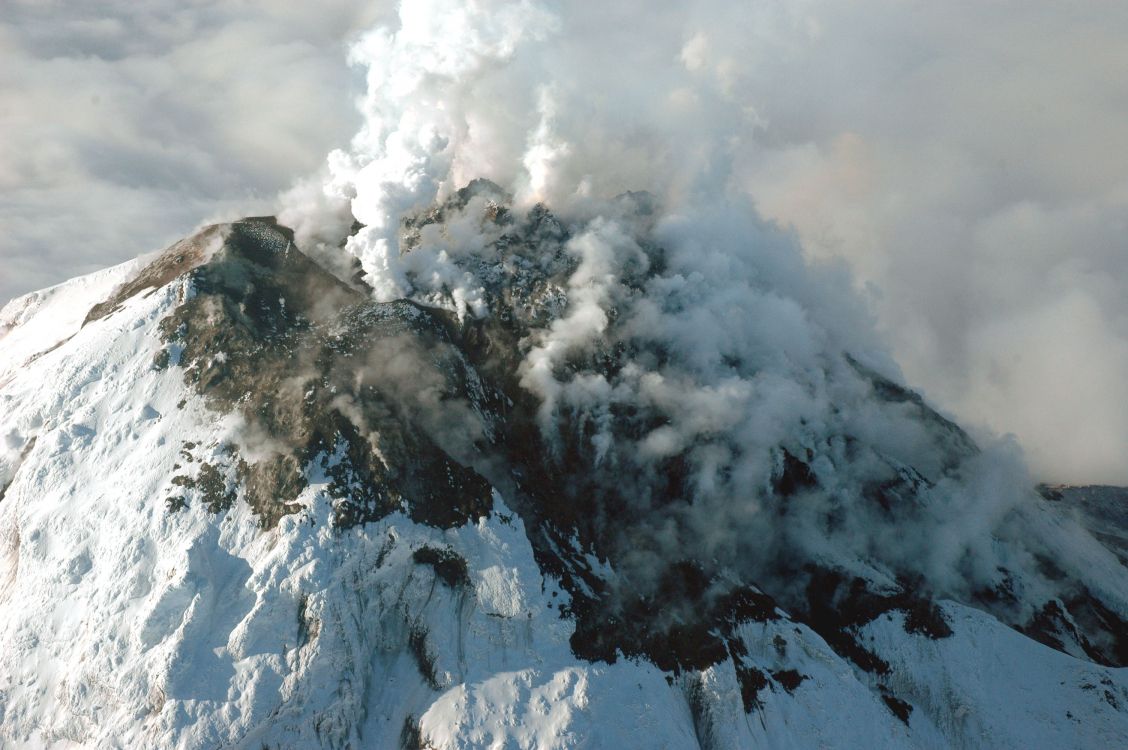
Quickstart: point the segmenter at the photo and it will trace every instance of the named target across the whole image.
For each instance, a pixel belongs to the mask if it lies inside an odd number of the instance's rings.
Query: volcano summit
[[[648,193],[626,193],[585,216],[558,216],[541,203],[522,210],[495,184],[480,179],[398,223],[395,254],[349,253],[375,230],[355,221],[341,249],[306,243],[270,216],[209,227],[158,254],[12,301],[0,316],[0,636],[0,735],[9,746],[178,747],[1069,747],[1115,746],[1128,731],[1128,581],[1114,527],[1095,538],[1070,510],[1070,493],[1037,493],[1007,444],[977,441],[903,385],[877,348],[837,271],[805,267],[790,238],[728,207],[690,217],[664,211]]]

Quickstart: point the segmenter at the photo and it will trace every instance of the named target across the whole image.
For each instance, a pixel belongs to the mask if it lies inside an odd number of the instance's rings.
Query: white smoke
[[[365,226],[348,240],[347,249],[361,260],[379,299],[426,295],[433,289],[451,289],[463,308],[483,314],[471,281],[449,263],[452,255],[489,244],[475,236],[478,212],[468,210],[464,238],[433,237],[409,254],[401,252],[401,220],[478,177],[490,178],[516,197],[518,210],[540,200],[576,219],[605,218],[573,241],[573,251],[584,256],[568,319],[556,322],[556,338],[591,334],[572,330],[574,325],[598,328],[596,302],[601,293],[597,255],[617,232],[629,237],[634,227],[616,228],[609,198],[627,190],[651,191],[664,213],[661,241],[695,245],[683,255],[699,254],[686,274],[755,276],[781,296],[801,295],[798,309],[750,311],[790,347],[805,344],[786,330],[787,316],[816,312],[862,358],[879,351],[863,304],[851,293],[845,271],[828,266],[811,282],[795,242],[755,219],[751,199],[739,184],[740,167],[755,151],[756,113],[738,93],[740,62],[721,54],[701,27],[759,29],[757,39],[770,32],[754,23],[776,16],[726,10],[724,4],[698,3],[681,9],[622,2],[603,9],[580,3],[426,1],[401,4],[397,27],[378,26],[353,47],[350,59],[366,68],[368,89],[361,106],[366,123],[347,151],[330,154],[327,179],[319,196],[304,186],[289,194],[283,221],[298,227],[299,239],[318,230],[323,246],[344,241],[344,206]],[[718,349],[704,331],[683,331],[703,349]],[[755,246],[754,258],[736,261],[729,245]],[[896,372],[889,359],[876,354],[880,370]],[[821,286],[829,276],[837,276],[833,295]],[[645,25],[646,44],[638,44],[639,23]],[[564,343],[550,339],[543,346],[557,351]],[[338,237],[327,237],[324,227],[336,227]]]
[[[341,222],[310,222],[314,242],[333,252],[349,226],[350,171],[394,150],[380,133],[402,132],[405,154],[421,137],[401,115],[412,111],[451,142],[420,184],[444,191],[483,175],[510,188],[522,205],[544,199],[558,210],[648,184],[670,207],[703,190],[754,201],[764,217],[794,227],[812,258],[848,258],[908,379],[962,418],[1017,434],[1039,477],[1053,481],[1128,483],[1128,404],[1122,374],[1128,362],[1123,300],[1128,299],[1128,258],[1121,239],[1128,216],[1128,128],[1121,47],[1128,23],[1124,4],[1097,2],[1080,7],[1041,0],[1018,3],[790,2],[677,2],[411,3],[400,19],[393,0],[323,0],[313,5],[271,0],[108,0],[93,4],[13,0],[0,4],[4,138],[0,140],[1,303],[12,296],[161,247],[203,222],[271,211],[271,196],[369,121],[369,144],[345,149],[338,190],[292,198],[309,215],[317,204]],[[404,63],[386,70],[415,70],[416,101],[382,86],[362,118],[351,102],[374,50],[358,48],[353,76],[345,67],[345,45],[379,22]]]
[[[321,206],[326,213],[339,216],[340,205],[346,203],[364,228],[350,240],[348,249],[362,261],[379,298],[392,299],[412,291],[400,267],[399,228],[402,217],[432,203],[444,191],[451,191],[458,156],[479,151],[474,119],[488,103],[474,100],[477,85],[513,59],[520,44],[543,39],[553,28],[554,16],[531,2],[464,3],[453,0],[430,0],[401,4],[397,30],[380,27],[365,35],[352,49],[350,60],[367,68],[367,93],[360,108],[366,119],[349,152],[335,151],[329,158],[330,179],[324,190],[330,201]],[[301,213],[291,206],[289,214]]]
[[[1101,149],[1078,139],[1111,136],[1112,110],[1085,99],[1086,118],[1066,116],[1073,103],[1024,114],[1022,102],[1058,99],[1067,91],[1090,91],[1103,56],[1054,76],[1014,72],[1042,70],[1056,54],[1053,30],[1110,48],[1090,23],[1039,6],[1003,11],[970,6],[920,9],[885,2],[844,7],[825,2],[738,4],[721,2],[592,4],[565,2],[404,3],[398,22],[373,32],[353,51],[353,60],[369,70],[364,129],[348,152],[332,157],[329,192],[370,226],[351,245],[389,297],[408,291],[397,271],[396,217],[479,177],[488,177],[514,194],[520,206],[543,200],[558,211],[599,213],[601,200],[626,190],[648,189],[674,212],[727,199],[795,227],[810,258],[851,260],[885,335],[914,379],[971,422],[1018,433],[1043,477],[1077,481],[1122,481],[1128,421],[1114,396],[1126,351],[1116,306],[1124,268],[1108,230],[1123,222],[1123,199]],[[985,90],[1014,92],[1015,98],[983,96]],[[983,121],[961,121],[982,110]]]
[[[683,9],[627,3],[601,9],[582,3],[427,1],[401,4],[398,27],[377,27],[352,48],[351,60],[367,69],[368,91],[361,106],[366,122],[347,152],[332,153],[325,190],[332,215],[346,202],[365,229],[350,241],[350,250],[361,259],[382,296],[398,296],[406,291],[397,269],[399,219],[478,177],[488,178],[512,193],[523,208],[539,201],[576,214],[605,212],[604,200],[627,190],[650,190],[669,208],[710,204],[727,195],[750,205],[737,180],[739,165],[749,157],[758,120],[755,112],[732,91],[733,83],[702,63],[710,48],[693,20],[707,10],[730,16],[722,7]],[[291,211],[311,202],[296,198]]]
[[[852,360],[898,381],[898,369],[881,344],[871,311],[842,263],[806,260],[797,236],[759,218],[753,200],[754,176],[763,172],[765,119],[751,99],[752,79],[823,33],[804,9],[702,2],[673,6],[626,2],[604,7],[578,2],[420,0],[401,4],[398,24],[375,29],[353,48],[352,60],[368,69],[363,128],[348,150],[331,154],[321,195],[294,191],[285,215],[302,226],[338,228],[316,240],[328,247],[341,242],[361,263],[378,300],[410,297],[478,317],[491,314],[469,256],[488,260],[499,229],[487,219],[490,195],[476,195],[459,215],[419,229],[408,248],[405,221],[479,176],[491,179],[513,196],[519,221],[534,203],[544,201],[563,218],[572,233],[563,250],[574,261],[564,314],[523,343],[522,385],[541,399],[540,425],[549,439],[563,422],[581,427],[596,467],[638,492],[628,498],[650,544],[743,568],[768,564],[782,545],[803,548],[805,557],[839,565],[862,559],[881,561],[882,575],[911,570],[953,595],[996,583],[1002,565],[1024,566],[1042,540],[1017,538],[1014,519],[1032,511],[1031,483],[1012,443],[985,442],[983,453],[952,465],[952,445],[943,445],[912,403],[881,403]],[[867,488],[895,478],[899,467],[915,467],[932,486],[893,523],[860,500]],[[762,507],[783,460],[781,450],[808,463],[820,490],[800,493],[781,527],[778,508]],[[688,467],[690,497],[677,518],[652,511],[660,499],[649,494],[667,462],[676,459]],[[631,353],[613,374],[584,364],[614,345]],[[641,434],[625,438],[614,420],[621,413],[636,413]],[[346,208],[364,227],[344,238]],[[626,190],[648,190],[647,200],[615,199]]]

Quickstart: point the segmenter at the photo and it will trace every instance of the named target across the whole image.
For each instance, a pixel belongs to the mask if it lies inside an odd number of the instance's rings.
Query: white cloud
[[[274,210],[275,195],[297,176],[315,170],[328,149],[346,142],[359,123],[352,101],[356,89],[345,59],[347,41],[377,20],[373,3],[360,0],[326,0],[313,5],[264,0],[244,2],[149,0],[92,3],[27,0],[0,4],[0,132],[0,260],[0,300],[160,248],[207,219]]]

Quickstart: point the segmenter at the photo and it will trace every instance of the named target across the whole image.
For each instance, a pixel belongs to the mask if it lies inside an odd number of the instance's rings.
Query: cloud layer
[[[163,247],[206,220],[272,210],[277,193],[297,176],[315,170],[329,149],[346,141],[359,125],[352,100],[359,84],[345,62],[347,41],[379,18],[369,3],[358,0],[327,0],[311,6],[268,0],[241,2],[150,0],[89,3],[30,0],[14,0],[0,5],[0,196],[0,301]]]

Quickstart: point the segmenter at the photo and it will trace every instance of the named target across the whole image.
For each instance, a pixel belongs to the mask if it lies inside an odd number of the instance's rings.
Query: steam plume
[[[353,47],[353,61],[368,68],[365,124],[348,151],[331,153],[322,192],[311,199],[308,188],[292,193],[288,213],[302,226],[342,226],[346,208],[364,227],[341,242],[360,261],[378,300],[410,297],[476,317],[491,315],[473,259],[489,259],[499,229],[485,218],[493,198],[479,194],[457,215],[406,242],[403,221],[477,177],[488,177],[513,196],[519,216],[541,201],[560,213],[571,234],[563,249],[573,266],[561,289],[568,302],[564,313],[524,342],[521,384],[541,399],[540,425],[550,443],[569,430],[597,468],[596,481],[619,486],[640,522],[629,576],[646,576],[647,555],[679,550],[746,574],[764,575],[786,546],[837,566],[875,559],[874,578],[912,573],[953,596],[996,585],[1002,568],[1028,568],[1049,542],[1020,533],[1039,525],[1030,480],[1012,444],[988,442],[970,451],[908,401],[874,399],[872,372],[900,379],[846,270],[835,263],[805,263],[797,238],[759,218],[741,180],[742,168],[756,158],[757,114],[740,94],[745,67],[732,54],[731,40],[696,28],[694,18],[707,12],[712,30],[733,14],[720,4],[702,3],[687,11],[621,3],[606,11],[575,3],[425,1],[402,4],[398,26],[377,28]],[[862,501],[875,488],[913,475],[920,479],[914,502],[890,515]],[[786,509],[767,499],[794,456],[810,469],[810,476]],[[681,504],[671,511],[662,490],[672,460],[688,472]],[[653,36],[646,45],[623,44],[623,20],[643,18]],[[612,347],[627,353],[623,366],[610,373],[594,363]],[[780,13],[772,18],[801,26],[803,17]]]

